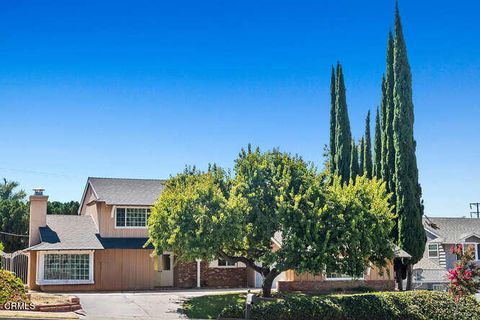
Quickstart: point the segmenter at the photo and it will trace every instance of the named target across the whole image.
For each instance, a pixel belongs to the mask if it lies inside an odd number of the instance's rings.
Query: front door
[[[169,252],[165,252],[157,257],[158,261],[158,268],[156,278],[156,286],[165,287],[170,287],[174,285],[173,276],[173,253]]]

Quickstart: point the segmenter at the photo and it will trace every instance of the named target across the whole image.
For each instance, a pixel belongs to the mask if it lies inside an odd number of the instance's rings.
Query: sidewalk
[[[79,319],[79,317],[76,313],[72,312],[48,312],[26,311],[16,311],[0,310],[0,319]]]

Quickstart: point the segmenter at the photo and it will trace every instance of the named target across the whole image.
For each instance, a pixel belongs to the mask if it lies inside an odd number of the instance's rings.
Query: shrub
[[[480,289],[480,268],[475,261],[475,250],[470,245],[465,251],[461,244],[454,246],[452,246],[451,253],[456,254],[459,259],[455,266],[455,268],[448,271],[448,279],[450,280],[449,291],[454,297],[455,301],[457,301],[461,298],[474,294]]]
[[[5,270],[0,270],[0,310],[6,302],[29,302],[26,296],[26,293],[24,285],[21,279],[16,277],[13,273]]]
[[[382,320],[386,319],[393,320],[427,320],[431,319],[442,320],[462,320],[479,319],[480,305],[473,297],[467,297],[456,303],[450,294],[443,292],[421,291],[411,291],[409,292],[392,292],[344,295],[312,296],[293,296],[285,299],[272,302],[263,302],[253,306],[252,319],[273,320],[294,320],[298,319],[307,320]],[[229,318],[243,318],[244,307],[239,305],[226,307],[218,317]]]

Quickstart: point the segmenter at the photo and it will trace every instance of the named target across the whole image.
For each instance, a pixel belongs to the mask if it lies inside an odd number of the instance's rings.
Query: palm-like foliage
[[[0,200],[17,200],[21,201],[25,199],[26,195],[26,193],[22,190],[15,190],[19,187],[19,183],[15,181],[9,181],[5,178],[3,178],[3,183],[0,184]]]

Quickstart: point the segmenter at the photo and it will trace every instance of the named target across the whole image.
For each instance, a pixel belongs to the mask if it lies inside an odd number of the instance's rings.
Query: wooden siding
[[[29,251],[28,254],[29,254],[28,269],[28,275],[27,284],[30,290],[38,290],[39,287],[36,284],[36,276],[37,256],[37,252],[35,251]]]
[[[132,290],[149,289],[153,289],[155,273],[153,263],[153,258],[150,257],[151,249],[109,249],[105,250],[96,250],[94,254],[94,284],[78,285],[48,285],[38,286],[35,284],[36,274],[36,267],[30,266],[29,285],[31,289],[36,289],[40,288],[43,291],[102,291]],[[31,258],[31,264],[36,265],[36,252],[30,252]]]
[[[80,214],[83,215],[90,215],[95,222],[98,228],[100,236],[105,237],[140,237],[144,238],[148,237],[148,233],[147,228],[115,228],[115,215],[112,216],[112,206],[100,201],[96,202],[95,196],[90,186],[88,186],[86,193],[85,200],[81,207]]]
[[[100,203],[98,207],[99,227],[100,236],[105,237],[148,237],[148,233],[147,228],[115,228],[115,214],[112,218],[112,206],[104,203]]]

